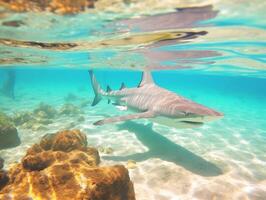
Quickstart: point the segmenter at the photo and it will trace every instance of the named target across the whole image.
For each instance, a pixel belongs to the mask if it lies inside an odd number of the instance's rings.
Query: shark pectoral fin
[[[145,118],[151,118],[155,116],[154,112],[150,111],[145,111],[147,112],[133,114],[122,116],[112,117],[101,120],[98,121],[93,124],[96,125],[102,125],[111,123],[115,123],[118,122],[131,120]]]

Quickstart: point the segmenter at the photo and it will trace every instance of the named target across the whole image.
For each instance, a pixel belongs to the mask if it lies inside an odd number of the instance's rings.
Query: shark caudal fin
[[[92,106],[94,106],[98,104],[102,98],[101,93],[101,88],[98,82],[97,81],[95,76],[92,70],[89,70],[89,71],[91,82],[95,96],[93,101]]]

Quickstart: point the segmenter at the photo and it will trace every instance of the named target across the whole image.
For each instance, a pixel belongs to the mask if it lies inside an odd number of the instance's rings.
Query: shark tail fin
[[[102,98],[101,92],[101,88],[99,84],[96,79],[96,78],[92,70],[89,70],[89,71],[91,82],[95,96],[93,101],[92,106],[94,106],[98,104]]]

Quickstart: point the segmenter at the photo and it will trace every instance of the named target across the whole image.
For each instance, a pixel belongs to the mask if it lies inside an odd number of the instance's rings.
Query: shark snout
[[[185,109],[186,117],[186,121],[197,122],[206,122],[216,120],[221,118],[224,116],[223,113],[218,112],[212,109],[211,109],[199,104],[194,104],[187,107],[186,108],[188,109]]]

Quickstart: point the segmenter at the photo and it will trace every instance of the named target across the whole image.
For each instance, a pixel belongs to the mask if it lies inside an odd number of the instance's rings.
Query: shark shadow
[[[149,148],[149,151],[142,153],[138,153],[126,156],[104,156],[103,158],[107,160],[122,161],[126,161],[131,159],[140,162],[152,158],[158,158],[166,161],[171,162],[183,167],[187,170],[199,175],[208,177],[211,176],[217,176],[223,173],[221,169],[214,164],[210,162],[195,154],[181,146],[174,143],[165,137],[156,132],[152,130],[152,127],[136,123],[131,121],[128,121],[124,123],[119,125],[119,129],[127,130],[134,133],[138,139],[142,142],[142,144]]]

